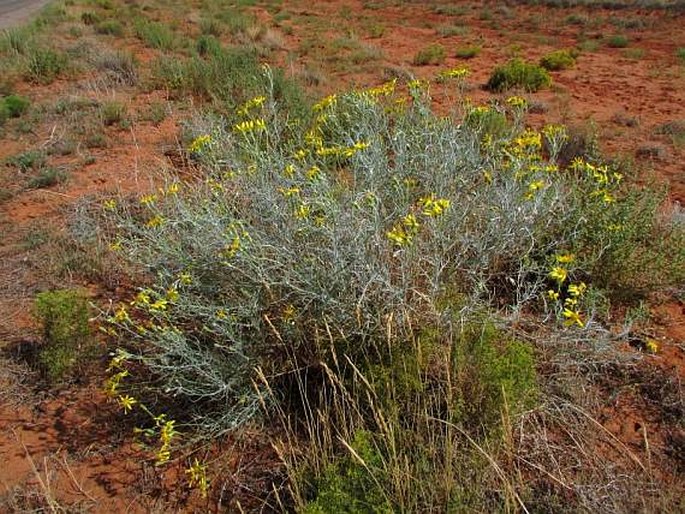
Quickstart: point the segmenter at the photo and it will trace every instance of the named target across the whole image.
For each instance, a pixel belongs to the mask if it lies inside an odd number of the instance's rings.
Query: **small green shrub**
[[[676,57],[679,59],[682,64],[685,64],[685,47],[681,47],[676,50]]]
[[[73,370],[86,355],[86,350],[90,343],[89,311],[87,299],[81,291],[66,289],[43,292],[37,295],[34,309],[36,318],[42,326],[44,344],[39,354],[39,361],[47,377],[51,380],[58,380],[62,379]]]
[[[81,19],[84,25],[95,25],[99,23],[100,23],[101,19],[99,15],[97,13],[86,11],[81,14]]]
[[[220,53],[221,49],[221,43],[215,36],[211,35],[201,35],[196,42],[196,50],[200,56],[205,56],[211,54],[216,55]]]
[[[421,65],[440,64],[445,60],[446,54],[444,46],[437,44],[432,44],[426,47],[425,47],[417,52],[413,59],[413,63],[416,65]]]
[[[112,35],[118,37],[122,37],[124,34],[124,27],[120,21],[116,20],[107,20],[99,23],[95,26],[95,32],[99,34]]]
[[[306,514],[349,514],[358,513],[381,514],[389,514],[393,512],[393,508],[383,493],[378,477],[383,474],[383,458],[379,453],[373,439],[373,434],[360,430],[355,433],[354,439],[349,443],[356,456],[348,453],[328,465],[321,475],[315,478],[315,491],[314,498],[306,504],[302,512]]]
[[[551,84],[551,78],[547,70],[538,65],[526,62],[519,58],[514,58],[503,65],[496,68],[491,75],[486,86],[490,90],[494,92],[501,92],[516,87],[521,88],[529,92],[534,92]]]
[[[18,95],[13,94],[8,96],[3,99],[0,103],[3,103],[6,108],[7,112],[10,117],[18,117],[25,113],[28,109],[30,105],[30,101],[26,98]]]
[[[629,44],[629,39],[624,35],[616,34],[618,35],[612,35],[605,39],[605,44],[611,48],[626,48]]]
[[[126,114],[126,106],[122,103],[118,101],[107,101],[102,104],[100,108],[100,115],[102,122],[105,126],[110,126],[123,120]]]
[[[30,170],[36,170],[44,166],[46,162],[46,155],[44,151],[40,150],[28,150],[7,159],[8,164],[16,167],[22,172],[26,172]]]
[[[224,31],[224,27],[222,23],[218,20],[214,18],[204,18],[200,20],[199,28],[200,26],[201,35],[205,36],[209,36],[220,37]]]
[[[540,61],[540,66],[550,71],[558,71],[570,68],[574,66],[576,61],[576,56],[574,51],[568,50],[556,50],[542,57]]]
[[[66,179],[66,175],[64,171],[58,168],[52,167],[45,167],[38,170],[38,174],[30,178],[28,182],[28,187],[31,189],[38,189],[51,187],[65,181]]]
[[[471,59],[477,56],[481,52],[481,47],[476,45],[470,45],[468,46],[462,46],[457,48],[455,52],[455,57],[462,59]]]

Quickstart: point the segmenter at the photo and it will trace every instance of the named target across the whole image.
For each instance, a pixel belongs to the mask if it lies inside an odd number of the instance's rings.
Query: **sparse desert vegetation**
[[[658,38],[681,17],[679,4],[647,2],[638,10],[619,2],[514,2],[504,6],[379,1],[358,3],[245,0],[234,2],[73,0],[51,3],[31,21],[0,33],[0,206],[2,398],[0,445],[8,456],[0,499],[3,512],[157,512],[677,512],[683,509],[684,372],[685,184],[678,172],[683,157],[682,33],[665,43]]]

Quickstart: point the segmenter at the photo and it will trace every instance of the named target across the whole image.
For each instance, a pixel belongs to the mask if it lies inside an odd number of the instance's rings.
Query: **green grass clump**
[[[455,51],[455,57],[462,59],[471,59],[477,56],[481,52],[481,47],[476,45],[470,45],[468,46],[464,46],[458,47]]]
[[[15,94],[12,94],[0,100],[0,104],[4,105],[6,112],[9,117],[18,117],[25,113],[28,109],[30,105],[30,101],[26,98]]]
[[[42,328],[43,334],[43,346],[39,353],[39,361],[45,373],[50,380],[60,380],[73,371],[86,356],[86,350],[91,344],[91,334],[89,324],[89,311],[87,299],[81,291],[65,289],[44,292],[37,295],[34,309],[36,317]]]
[[[53,167],[45,167],[38,170],[37,174],[30,178],[27,185],[29,189],[40,189],[54,186],[66,180],[66,175],[63,170]]]
[[[494,92],[499,92],[514,88],[521,88],[529,92],[534,92],[551,85],[551,78],[546,69],[535,64],[529,63],[519,58],[514,58],[503,65],[496,68],[492,73],[486,86],[490,90]]]
[[[100,115],[102,122],[105,126],[110,126],[123,121],[126,114],[126,106],[122,103],[118,101],[107,101],[102,104],[100,108]]]
[[[605,39],[605,44],[612,48],[626,48],[629,44],[629,39],[624,35],[617,34],[610,36]]]
[[[155,49],[164,50],[172,50],[175,45],[175,37],[174,33],[169,26],[159,22],[155,22],[143,19],[137,19],[134,23],[134,28],[136,36],[148,46]]]
[[[95,26],[95,32],[99,34],[112,35],[118,37],[122,37],[124,34],[124,26],[120,21],[116,20],[107,20],[99,23]]]
[[[556,50],[542,57],[539,65],[549,71],[558,71],[567,69],[573,67],[576,61],[576,55],[574,51],[570,50]]]
[[[676,56],[680,61],[683,64],[685,64],[685,47],[681,47],[683,48],[678,48],[676,51]]]
[[[38,48],[28,54],[25,76],[26,80],[34,83],[46,85],[51,83],[67,70],[68,60],[66,55],[58,51],[47,48]]]
[[[413,64],[422,66],[423,65],[433,65],[443,63],[446,56],[446,52],[444,46],[437,44],[432,44],[426,47],[425,47],[417,52],[413,59]]]

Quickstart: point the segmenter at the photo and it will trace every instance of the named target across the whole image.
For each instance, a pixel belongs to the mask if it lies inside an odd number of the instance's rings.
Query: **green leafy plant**
[[[524,89],[525,91],[534,92],[551,85],[551,78],[546,69],[535,64],[529,63],[519,58],[514,58],[503,65],[496,67],[489,79],[486,86],[490,91],[498,92],[517,87]]]
[[[77,367],[80,361],[87,356],[87,349],[92,344],[89,323],[89,310],[86,296],[81,291],[66,289],[49,291],[38,294],[35,301],[35,315],[42,327],[44,344],[39,354],[39,360],[47,377],[51,380],[60,380],[64,378]]]

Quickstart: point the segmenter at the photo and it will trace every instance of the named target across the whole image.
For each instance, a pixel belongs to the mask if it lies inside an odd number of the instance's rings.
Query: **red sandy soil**
[[[292,13],[292,33],[284,37],[284,48],[276,53],[283,63],[288,52],[295,51],[319,24],[333,38],[353,31],[362,42],[381,48],[383,57],[378,61],[339,73],[309,56],[299,57],[294,68],[321,67],[331,76],[320,88],[322,92],[379,84],[389,79],[389,71],[405,70],[418,78],[433,78],[440,70],[466,64],[472,72],[466,94],[479,103],[495,96],[481,90],[494,66],[503,63],[515,52],[533,61],[551,50],[574,47],[580,42],[579,27],[562,22],[571,12],[591,17],[643,18],[648,28],[626,30],[632,45],[645,51],[638,59],[627,58],[623,50],[600,45],[596,52],[582,52],[574,69],[553,73],[554,88],[527,96],[531,102],[546,106],[543,113],[530,116],[530,123],[561,122],[579,126],[594,122],[602,149],[610,156],[634,159],[644,178],[652,174],[657,181],[669,184],[672,200],[685,203],[685,149],[654,133],[656,126],[685,118],[685,66],[676,60],[676,49],[685,47],[685,18],[658,11],[613,11],[511,6],[502,11],[495,2],[488,4],[495,22],[481,19],[482,5],[458,17],[442,15],[422,3],[366,9],[361,1],[308,2],[289,0],[282,7]],[[0,484],[3,493],[14,489],[46,491],[59,501],[78,504],[95,512],[162,512],[166,509],[203,510],[201,500],[193,507],[180,507],[187,494],[160,489],[157,470],[149,461],[149,456],[133,446],[122,416],[99,391],[103,376],[92,378],[86,387],[72,387],[26,401],[32,394],[14,402],[10,392],[1,396],[0,413]],[[68,183],[51,188],[22,192],[0,205],[0,336],[5,344],[34,344],[39,339],[29,313],[35,293],[55,284],[29,250],[21,249],[21,239],[36,222],[58,228],[67,211],[80,199],[119,191],[141,191],[153,187],[156,171],[173,165],[164,152],[178,148],[178,123],[183,114],[174,113],[159,125],[135,121],[129,130],[107,128],[108,148],[92,150],[95,162],[84,166],[76,156],[62,158],[73,167]],[[647,405],[634,393],[619,394],[601,422],[635,452],[644,452],[645,429],[654,446],[664,445],[668,435],[653,404]],[[681,381],[685,378],[685,314],[682,303],[671,301],[652,310],[656,320],[650,331],[660,343],[658,355],[645,355],[640,366],[653,367]],[[0,143],[0,160],[50,139],[54,124],[34,126],[32,133]],[[59,82],[48,87],[20,86],[20,91],[36,104],[80,91],[73,83]],[[437,40],[448,50],[447,60],[439,66],[414,66],[411,61],[418,50]],[[155,99],[164,100],[162,91],[146,94],[130,91],[122,93],[131,103],[131,112]],[[103,303],[121,293],[115,284],[108,288],[86,283],[95,301]],[[467,62],[453,57],[453,49],[464,44],[481,44],[482,53]],[[469,26],[467,35],[441,37],[435,27],[453,24]],[[590,39],[620,31],[605,23],[587,31]],[[364,28],[366,22],[384,25],[382,38],[369,37]],[[10,374],[7,385],[7,391],[21,389],[21,380]],[[262,455],[261,466],[268,467],[266,453],[253,449],[252,456]],[[256,8],[260,20],[269,22],[271,14]],[[238,473],[244,464],[237,459],[229,473]],[[437,84],[432,91],[439,102],[443,96]],[[180,475],[181,461],[167,473]],[[145,59],[150,56],[139,46],[132,46]]]

